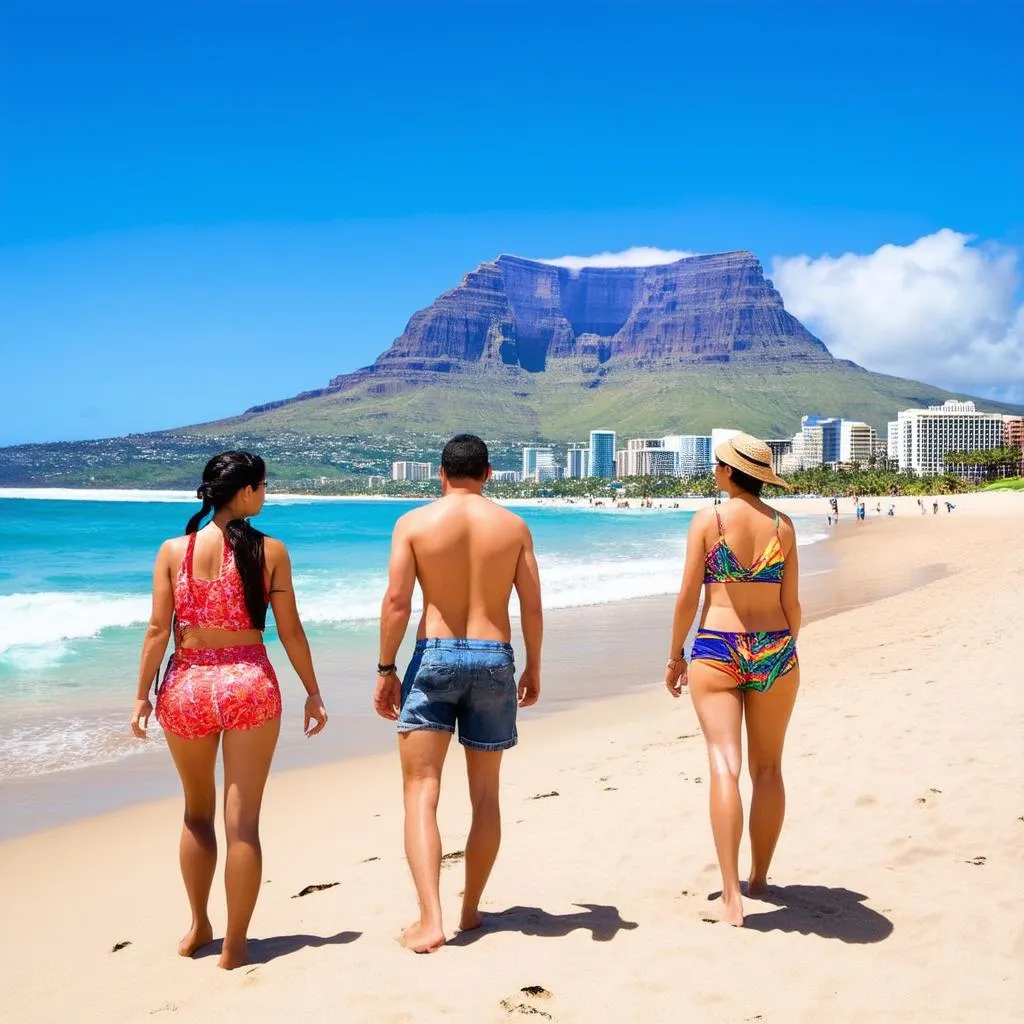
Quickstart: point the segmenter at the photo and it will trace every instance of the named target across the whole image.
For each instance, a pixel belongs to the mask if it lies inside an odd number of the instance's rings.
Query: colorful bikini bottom
[[[729,632],[701,629],[696,634],[691,655],[691,660],[711,663],[716,668],[732,676],[740,690],[767,691],[777,679],[798,666],[796,644],[789,630],[746,632]]]
[[[157,694],[155,716],[164,730],[184,739],[195,739],[232,729],[252,729],[281,715],[281,698],[277,679],[263,644],[213,649],[178,648],[174,651]]]

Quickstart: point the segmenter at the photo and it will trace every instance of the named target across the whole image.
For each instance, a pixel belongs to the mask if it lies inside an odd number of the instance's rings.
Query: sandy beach
[[[786,748],[788,813],[766,900],[748,900],[746,926],[736,930],[716,922],[717,870],[707,816],[706,755],[690,702],[670,700],[660,684],[672,602],[670,597],[562,611],[550,618],[545,674],[549,693],[560,674],[589,673],[596,694],[619,693],[556,714],[523,716],[520,747],[504,760],[504,843],[483,907],[493,915],[483,930],[455,938],[435,956],[415,957],[396,945],[394,934],[414,916],[414,897],[401,847],[401,800],[397,759],[393,752],[273,775],[264,808],[265,885],[252,923],[252,966],[227,975],[216,968],[217,944],[191,962],[174,955],[188,912],[177,869],[178,799],[144,804],[0,844],[4,1019],[18,1021],[285,1020],[374,1022],[552,1020],[561,1022],[760,1021],[1008,1021],[1017,1018],[1023,994],[1024,930],[1019,881],[1024,864],[1024,779],[1019,750],[1024,721],[1021,675],[1024,494],[959,495],[955,513],[920,516],[915,498],[897,499],[897,515],[855,523],[848,499],[829,551],[838,567],[805,583],[809,622],[800,637],[803,685]],[[440,813],[446,861],[442,882],[451,936],[462,882],[459,859],[469,814],[460,752],[453,746]],[[827,513],[824,498],[780,501],[786,511]],[[217,881],[211,906],[215,929],[224,927],[223,897]]]

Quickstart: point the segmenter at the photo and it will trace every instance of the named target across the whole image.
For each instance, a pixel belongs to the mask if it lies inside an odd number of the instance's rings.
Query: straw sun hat
[[[716,446],[714,453],[717,460],[757,480],[792,490],[792,486],[776,475],[772,467],[772,451],[765,442],[746,433],[739,433]]]

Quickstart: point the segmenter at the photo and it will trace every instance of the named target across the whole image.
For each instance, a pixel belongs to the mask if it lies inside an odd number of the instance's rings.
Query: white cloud
[[[588,256],[577,256],[569,255],[551,259],[541,259],[537,262],[578,270],[588,267],[613,268],[620,267],[641,267],[667,264],[695,255],[691,252],[659,249],[654,247],[635,246],[620,252],[604,252]]]
[[[1002,245],[975,245],[973,238],[947,228],[903,246],[887,244],[868,255],[775,257],[771,275],[789,310],[819,336],[837,357],[851,359],[870,369],[1010,401],[1024,401],[1024,308],[1020,304],[1021,277],[1018,251]]]

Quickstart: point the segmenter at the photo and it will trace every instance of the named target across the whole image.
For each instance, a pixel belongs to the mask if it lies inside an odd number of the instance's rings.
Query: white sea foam
[[[106,714],[93,716],[53,716],[45,719],[3,724],[0,728],[0,778],[19,778],[113,762],[150,749],[152,745],[138,741],[130,732],[124,714]],[[149,730],[151,738],[163,735],[152,717]]]
[[[68,641],[93,637],[106,628],[134,626],[147,621],[151,602],[148,595],[117,595],[82,592],[44,592],[0,596],[0,656],[7,664],[28,670],[41,668],[59,661]],[[661,557],[616,558],[580,560],[563,555],[540,557],[540,568],[546,607],[556,608],[594,605],[674,592],[678,586],[686,547],[681,543],[667,545]],[[295,584],[301,616],[309,624],[340,624],[377,619],[386,578],[383,566],[380,572],[327,578],[322,574],[296,574]],[[800,547],[827,539],[827,533],[800,535]],[[518,611],[513,598],[513,614]],[[415,610],[419,608],[417,591]]]
[[[195,491],[175,490],[44,488],[43,488],[0,488],[0,498],[105,502],[197,502]]]
[[[52,655],[64,641],[95,636],[104,628],[132,625],[147,620],[150,609],[150,599],[147,595],[125,596],[83,592],[42,592],[38,593],[0,595],[0,654],[6,661],[12,648],[19,648],[19,657],[33,658],[33,649],[45,649]],[[41,650],[35,656],[45,656]]]

